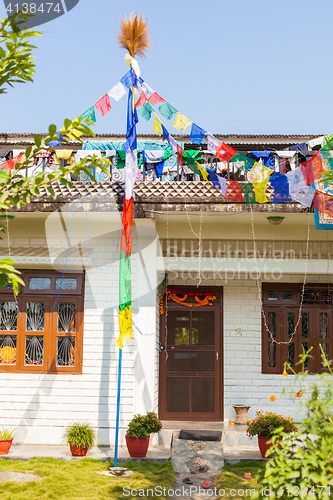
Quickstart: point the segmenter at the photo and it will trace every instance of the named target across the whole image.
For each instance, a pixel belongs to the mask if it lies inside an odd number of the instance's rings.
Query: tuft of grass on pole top
[[[118,35],[118,41],[121,48],[125,48],[133,59],[136,55],[144,57],[150,45],[150,41],[148,25],[148,20],[144,19],[142,14],[135,14],[131,13],[129,17],[121,18],[120,27],[120,31]]]

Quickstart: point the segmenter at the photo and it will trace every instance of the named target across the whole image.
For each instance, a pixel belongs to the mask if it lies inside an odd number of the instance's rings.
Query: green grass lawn
[[[216,478],[215,483],[216,488],[225,490],[225,496],[231,496],[230,492],[231,489],[237,490],[243,490],[244,494],[240,491],[240,495],[236,495],[232,494],[232,498],[236,500],[247,498],[254,498],[256,497],[248,492],[246,496],[246,489],[254,489],[257,497],[260,486],[255,479],[257,473],[265,468],[265,463],[256,461],[248,461],[244,462],[240,462],[231,466],[225,465],[220,475]],[[244,475],[246,472],[250,472],[253,479],[244,479]]]
[[[15,461],[0,459],[0,471],[12,471],[36,474],[42,476],[43,480],[26,483],[0,482],[0,500],[18,500],[73,499],[94,499],[98,500],[115,499],[124,499],[122,487],[127,486],[133,489],[142,489],[153,488],[158,485],[168,488],[174,484],[174,472],[170,461],[162,464],[149,462],[120,464],[122,466],[127,467],[134,472],[132,478],[125,478],[107,477],[96,473],[96,471],[104,471],[114,464],[110,462],[102,462],[98,460],[86,458],[69,462],[48,458],[40,458],[27,461]],[[158,498],[166,498],[162,496]]]

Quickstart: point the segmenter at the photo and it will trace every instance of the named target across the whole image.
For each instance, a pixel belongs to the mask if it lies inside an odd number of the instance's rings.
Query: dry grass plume
[[[133,15],[133,13],[128,17],[121,18],[120,29],[118,40],[120,47],[125,48],[133,58],[137,55],[144,57],[146,52],[149,48],[150,42],[148,24],[148,20],[144,20],[143,15],[139,14]]]

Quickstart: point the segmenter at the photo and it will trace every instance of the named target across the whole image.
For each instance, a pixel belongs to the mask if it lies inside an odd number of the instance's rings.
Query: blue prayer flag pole
[[[120,400],[121,380],[122,358],[122,349],[119,349],[118,375],[117,399],[116,425],[115,438],[115,444],[114,463],[114,467],[117,467],[118,459],[118,449],[119,433],[119,429],[120,407]]]

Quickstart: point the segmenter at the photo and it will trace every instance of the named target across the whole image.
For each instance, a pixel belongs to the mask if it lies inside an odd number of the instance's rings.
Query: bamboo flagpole
[[[136,126],[138,119],[135,107],[135,93],[134,88],[137,84],[140,74],[139,65],[134,58],[136,54],[144,56],[149,46],[149,41],[147,24],[142,15],[131,15],[127,18],[121,19],[121,25],[118,39],[120,46],[127,49],[128,53],[125,57],[126,64],[130,67],[128,78],[131,82],[128,93],[127,118],[125,176],[125,193],[123,206],[120,251],[119,282],[119,337],[117,341],[119,349],[116,425],[114,467],[117,467],[118,461],[119,429],[122,357],[123,342],[132,338],[132,303],[131,264],[134,184],[137,172],[137,145]]]

